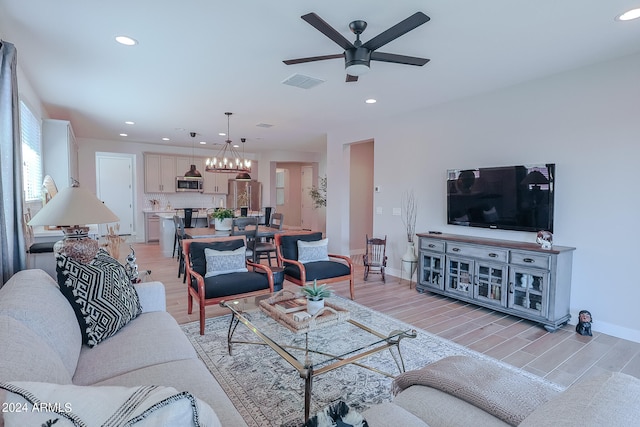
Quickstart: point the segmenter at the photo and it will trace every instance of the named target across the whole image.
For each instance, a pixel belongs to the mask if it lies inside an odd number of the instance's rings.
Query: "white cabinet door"
[[[176,159],[172,156],[167,156],[155,154],[144,154],[145,166],[145,193],[168,193],[175,192],[176,164]]]

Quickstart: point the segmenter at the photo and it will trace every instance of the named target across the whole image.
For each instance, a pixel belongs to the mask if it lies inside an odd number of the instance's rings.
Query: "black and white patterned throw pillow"
[[[56,254],[58,283],[61,291],[73,307],[81,329],[84,344],[92,347],[114,334],[142,312],[138,295],[127,274],[125,267],[109,255],[104,249],[100,249],[94,259],[85,264],[61,254]]]

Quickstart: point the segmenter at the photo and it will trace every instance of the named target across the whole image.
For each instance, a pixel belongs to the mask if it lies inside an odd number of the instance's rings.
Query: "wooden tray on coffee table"
[[[279,323],[295,333],[304,333],[336,324],[350,319],[350,312],[339,306],[325,300],[325,307],[320,311],[311,317],[300,321],[294,320],[294,314],[300,311],[294,312],[286,313],[276,308],[275,304],[282,301],[303,298],[300,294],[296,294],[287,290],[282,290],[271,297],[260,301],[259,304],[260,309]]]

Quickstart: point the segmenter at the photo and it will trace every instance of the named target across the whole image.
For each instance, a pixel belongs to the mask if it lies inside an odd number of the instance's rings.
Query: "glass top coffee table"
[[[241,304],[233,301],[224,301],[219,304],[229,309],[232,314],[227,337],[229,354],[232,354],[234,344],[248,344],[268,346],[296,370],[304,381],[304,417],[305,421],[309,418],[313,380],[315,376],[334,370],[348,364],[352,364],[392,378],[396,376],[368,364],[363,359],[388,349],[400,373],[405,371],[400,345],[403,338],[415,338],[417,334],[414,329],[399,329],[385,333],[377,331],[352,318],[347,310],[340,307],[339,301],[325,302],[325,310],[312,317],[298,322],[293,320],[294,313],[285,313],[274,307],[274,303],[280,300],[294,297],[289,291],[284,290],[259,303],[260,310],[244,311]],[[238,324],[243,324],[259,341],[234,339]],[[292,295],[287,298],[287,291]]]

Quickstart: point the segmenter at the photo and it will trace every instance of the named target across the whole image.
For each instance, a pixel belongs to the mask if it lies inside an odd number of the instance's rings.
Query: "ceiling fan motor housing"
[[[369,49],[362,47],[347,49],[345,52],[345,69],[349,75],[357,76],[361,75],[365,73],[369,70],[370,64],[371,51]]]

